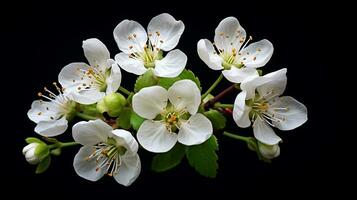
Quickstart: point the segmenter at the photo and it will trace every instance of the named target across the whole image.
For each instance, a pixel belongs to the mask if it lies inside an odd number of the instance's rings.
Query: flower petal
[[[223,58],[218,55],[217,55],[216,51],[213,46],[213,45],[209,40],[205,39],[202,39],[198,42],[197,47],[198,54],[202,61],[210,68],[214,70],[219,70],[223,69],[222,64]]]
[[[264,39],[257,42],[251,44],[247,47],[241,50],[240,53],[243,55],[239,57],[239,62],[243,62],[245,66],[251,68],[256,68],[264,66],[270,59],[272,55],[274,50],[273,46],[271,42],[265,39]]]
[[[218,49],[223,50],[226,52],[232,52],[233,49],[236,49],[236,51],[240,51],[239,50],[246,39],[246,32],[235,17],[227,17],[221,21],[215,31],[215,33],[214,42]]]
[[[300,126],[306,122],[307,120],[307,109],[304,105],[293,98],[289,96],[283,96],[285,97],[276,98],[274,102],[270,105],[269,112],[273,113],[276,117],[281,119],[282,120],[272,122],[275,126],[281,130],[291,130],[296,128]]]
[[[113,63],[111,67],[111,71],[109,77],[106,78],[106,83],[107,87],[106,90],[106,94],[110,94],[116,92],[120,86],[122,78],[121,70],[120,69],[117,64]]]
[[[40,121],[35,128],[35,132],[43,136],[47,137],[51,137],[59,135],[65,132],[68,126],[68,122],[65,117],[63,117],[57,120],[44,121]]]
[[[77,87],[84,83],[81,79],[81,74],[80,70],[86,71],[90,68],[89,67],[86,63],[71,63],[62,68],[62,69],[59,74],[58,78],[59,82],[64,89],[65,87],[65,90],[76,91]]]
[[[51,121],[52,118],[56,119],[60,116],[57,116],[60,114],[57,106],[54,105],[54,103],[45,101],[37,100],[36,100],[32,102],[31,109],[30,109],[27,114],[30,120],[36,123],[38,123],[41,121]]]
[[[102,69],[102,70],[106,70],[109,66],[110,67],[107,63],[108,59],[110,59],[110,54],[107,48],[101,41],[96,38],[92,38],[90,39],[84,40],[83,43],[82,47],[84,51],[85,56],[87,59],[90,65],[90,66],[94,67],[96,66]]]
[[[115,56],[115,61],[121,68],[130,73],[137,74],[135,75],[140,75],[144,74],[147,70],[147,68],[145,68],[143,61],[139,60],[129,57],[129,55],[122,52]]]
[[[113,130],[112,133],[115,137],[116,141],[117,141],[118,145],[125,147],[127,151],[126,152],[125,154],[130,154],[132,155],[137,153],[138,149],[138,144],[137,142],[130,132],[122,129],[115,129],[117,130]]]
[[[169,88],[168,93],[168,97],[170,101],[175,108],[175,110],[179,110],[184,109],[188,111],[191,115],[196,114],[198,109],[201,102],[201,96],[200,91],[196,84],[192,81],[187,79],[183,80],[181,80],[176,82]]]
[[[249,127],[251,124],[251,122],[249,118],[249,113],[251,109],[250,107],[246,106],[245,102],[246,98],[246,93],[245,91],[241,91],[237,96],[234,103],[233,114],[233,118],[236,123],[239,127],[244,128]]]
[[[185,68],[187,61],[187,56],[181,51],[177,49],[174,50],[169,52],[163,59],[159,60],[155,60],[155,63],[154,74],[159,77],[166,77],[170,78],[178,76],[183,70]]]
[[[75,92],[71,93],[71,98],[72,96],[73,100],[81,104],[88,105],[93,104],[99,101],[103,98],[104,98],[105,94],[104,92],[101,92],[95,88],[91,88],[91,89],[79,91],[80,92]]]
[[[261,142],[268,145],[274,145],[281,141],[281,138],[275,134],[275,133],[271,127],[264,121],[259,117],[257,117],[253,125],[253,130],[255,138]]]
[[[103,168],[98,168],[98,170],[96,170],[98,163],[97,163],[95,158],[89,159],[87,157],[93,153],[93,147],[91,146],[83,146],[76,155],[74,159],[73,166],[77,174],[81,177],[88,180],[92,181],[96,181],[103,177],[106,172]]]
[[[183,32],[185,27],[182,21],[178,21],[173,17],[170,14],[164,13],[155,17],[149,22],[148,29],[149,38],[152,44],[154,44],[156,47],[161,49],[165,51],[169,51],[176,47]]]
[[[269,93],[274,93],[270,95],[273,96],[280,96],[284,91],[286,87],[287,81],[286,72],[287,72],[286,68],[283,68],[283,69],[264,75],[264,78],[268,80],[269,81],[264,81],[264,84],[262,84],[259,86],[257,86],[257,90],[260,95],[260,96],[264,96]]]
[[[226,79],[234,83],[240,83],[244,81],[246,79],[250,77],[255,77],[259,76],[259,75],[256,69],[252,68],[239,68],[232,66],[230,70],[223,70],[222,72]]]
[[[137,133],[137,138],[142,147],[149,151],[157,153],[161,153],[169,151],[176,143],[177,141],[177,134],[175,133],[170,133],[166,128],[165,123],[157,121],[149,120],[147,120],[142,123]]]
[[[118,24],[114,30],[113,34],[116,42],[120,50],[126,53],[126,54],[130,54],[134,52],[143,52],[147,41],[147,34],[145,30],[138,22],[130,20],[124,20]]]
[[[139,156],[137,154],[133,156],[123,156],[121,165],[119,168],[119,173],[115,175],[114,174],[114,179],[119,183],[125,186],[130,186],[138,177],[141,171],[141,164]]]
[[[196,113],[198,114],[193,115],[185,122],[183,122],[180,128],[178,135],[178,141],[183,144],[186,145],[195,145],[200,144],[206,141],[213,133],[213,129],[211,121],[201,113]]]
[[[153,119],[161,112],[166,108],[167,104],[168,97],[168,93],[167,90],[162,87],[158,86],[154,86],[150,87],[147,87],[142,89],[137,93],[133,96],[132,103],[133,108],[134,112],[138,114],[140,116],[147,119]]]
[[[105,142],[109,136],[109,135],[113,129],[111,129],[113,128],[101,120],[97,119],[98,120],[92,120],[87,122],[83,121],[77,123],[73,126],[72,131],[72,135],[75,141],[83,145],[94,145],[100,142]]]

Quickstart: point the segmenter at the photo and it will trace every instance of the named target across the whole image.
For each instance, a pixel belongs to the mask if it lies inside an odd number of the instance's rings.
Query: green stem
[[[80,144],[76,142],[67,142],[63,143],[61,142],[59,143],[61,148],[63,148],[73,146]]]
[[[120,91],[127,95],[130,95],[132,93],[130,91],[121,86],[119,87],[119,91]]]
[[[218,103],[214,104],[214,107],[219,108],[232,108],[235,106],[232,104],[225,104]]]
[[[224,135],[234,139],[236,139],[246,142],[248,142],[250,137],[247,137],[234,134],[224,131],[223,134]]]
[[[78,112],[77,111],[76,116],[86,120],[93,120],[98,119],[96,117],[82,113]]]
[[[222,79],[223,77],[222,72],[220,75],[216,80],[206,92],[202,95],[202,99],[204,99],[207,95],[211,93],[211,92],[219,83]]]

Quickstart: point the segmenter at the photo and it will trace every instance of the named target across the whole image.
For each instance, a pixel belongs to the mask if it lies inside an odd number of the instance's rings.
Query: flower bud
[[[47,156],[49,152],[48,146],[44,144],[38,143],[31,143],[29,144],[23,148],[23,154],[28,163],[32,164],[33,165],[39,164],[43,158]]]
[[[258,148],[260,153],[264,158],[268,159],[272,159],[278,157],[280,154],[280,148],[278,144],[272,145],[268,145],[258,142]]]
[[[97,104],[97,110],[102,113],[106,112],[112,117],[117,117],[126,103],[126,100],[124,96],[119,93],[113,93],[106,96],[100,101]]]

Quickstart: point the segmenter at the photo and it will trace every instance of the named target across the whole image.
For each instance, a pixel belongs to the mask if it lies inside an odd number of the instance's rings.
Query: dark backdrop
[[[126,195],[143,195],[147,198],[154,197],[170,198],[177,195],[188,196],[189,193],[206,194],[212,193],[256,196],[260,194],[272,197],[280,196],[287,191],[292,195],[304,195],[309,192],[329,194],[335,192],[335,185],[347,176],[344,172],[344,156],[339,153],[339,143],[343,141],[338,136],[341,132],[337,127],[337,96],[328,93],[337,87],[329,82],[335,77],[331,59],[331,44],[339,40],[333,36],[335,18],[329,15],[331,11],[322,7],[308,7],[297,2],[269,7],[251,2],[224,2],[206,3],[193,7],[193,3],[165,2],[149,1],[145,4],[135,1],[113,3],[102,2],[77,4],[36,3],[14,4],[8,8],[8,14],[2,13],[2,59],[3,63],[1,76],[2,82],[2,126],[1,147],[4,152],[1,162],[2,171],[1,178],[6,184],[1,190],[18,189],[14,194],[38,194],[42,191],[50,196],[65,197],[75,195],[92,197],[121,198]],[[308,109],[308,121],[300,128],[287,132],[278,132],[285,142],[281,144],[281,156],[269,164],[260,162],[255,154],[247,149],[244,143],[220,136],[218,136],[220,146],[219,157],[219,171],[216,179],[210,179],[199,176],[185,161],[178,167],[165,173],[157,174],[149,171],[151,154],[140,149],[142,164],[142,173],[134,184],[127,188],[116,183],[113,179],[106,177],[94,183],[85,180],[77,176],[72,167],[73,157],[77,151],[77,147],[65,149],[60,157],[53,158],[51,167],[45,174],[34,175],[34,167],[27,164],[21,152],[24,145],[24,137],[35,136],[33,130],[35,125],[25,116],[38,91],[57,80],[57,76],[62,67],[71,62],[86,61],[81,46],[83,40],[96,37],[105,43],[113,56],[119,51],[112,34],[114,28],[122,19],[134,19],[146,27],[151,18],[163,12],[168,12],[185,23],[185,31],[177,47],[189,56],[187,68],[195,72],[201,80],[204,90],[214,81],[218,73],[211,70],[198,58],[196,51],[197,41],[202,38],[213,39],[215,28],[222,19],[228,16],[236,16],[249,35],[252,35],[255,41],[265,38],[271,41],[275,48],[272,59],[263,69],[266,74],[284,67],[288,68],[288,85],[285,94],[294,97],[306,105]],[[135,79],[134,75],[123,72],[122,86],[131,88]],[[253,134],[251,129],[238,129],[231,120],[229,130],[243,134]],[[59,138],[70,141],[70,130]],[[230,85],[225,79],[218,88],[223,88]],[[234,95],[227,98],[227,103],[234,101]]]

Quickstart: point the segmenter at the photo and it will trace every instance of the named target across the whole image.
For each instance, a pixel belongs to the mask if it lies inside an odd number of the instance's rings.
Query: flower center
[[[99,66],[93,66],[95,67],[90,67],[87,69],[85,69],[77,68],[81,82],[81,86],[80,84],[77,88],[78,91],[82,91],[89,90],[93,87],[97,88],[98,89],[102,92],[106,90],[107,85],[106,84],[106,76],[107,78],[110,74],[110,70],[104,71],[101,69],[99,69]],[[77,81],[73,79],[73,83],[75,83]]]
[[[123,146],[119,146],[114,138],[108,138],[107,142],[101,142],[96,145],[93,146],[93,153],[89,155],[86,159],[88,161],[92,160],[90,159],[95,159],[96,163],[97,163],[96,170],[97,171],[101,170],[105,170],[106,174],[110,176],[111,176],[115,175],[119,173],[119,168],[121,165],[121,156],[125,154],[126,150]]]
[[[162,121],[165,123],[166,129],[171,133],[175,133],[179,128],[180,130],[181,123],[185,121],[189,118],[189,114],[185,109],[177,110],[171,105],[168,105],[165,111],[161,113],[158,117]]]
[[[161,44],[163,44],[164,40],[160,38],[161,35],[158,31],[153,34],[149,32],[148,37],[150,38],[154,37],[153,43],[149,38],[147,44],[143,47],[142,48],[137,40],[137,37],[135,33],[128,36],[128,39],[134,42],[135,45],[128,46],[130,47],[128,48],[134,51],[129,55],[129,58],[131,58],[143,61],[145,67],[148,68],[154,68],[155,66],[155,60],[161,60],[163,57],[163,52],[160,48]]]
[[[278,111],[286,111],[289,109],[284,107],[279,108],[272,105],[275,101],[275,98],[279,95],[276,91],[272,90],[268,92],[265,95],[261,96],[257,93],[253,101],[247,103],[250,104],[252,109],[249,115],[251,115],[250,116],[253,122],[257,117],[259,117],[263,120],[269,124],[274,127],[275,126],[271,123],[274,122],[278,122],[285,121],[285,118],[277,113],[275,112]]]
[[[50,120],[55,120],[61,118],[62,116],[66,116],[66,119],[72,118],[74,114],[75,110],[76,103],[64,95],[63,94],[64,88],[60,88],[55,81],[53,84],[55,87],[58,93],[58,95],[51,91],[45,87],[44,86],[44,91],[47,92],[47,95],[43,94],[42,92],[38,92],[38,96],[48,100],[52,103],[53,106],[47,106],[45,107],[47,112],[51,114],[48,116]],[[36,113],[39,115],[43,115],[45,113],[40,112]],[[41,103],[43,103],[42,100]]]

